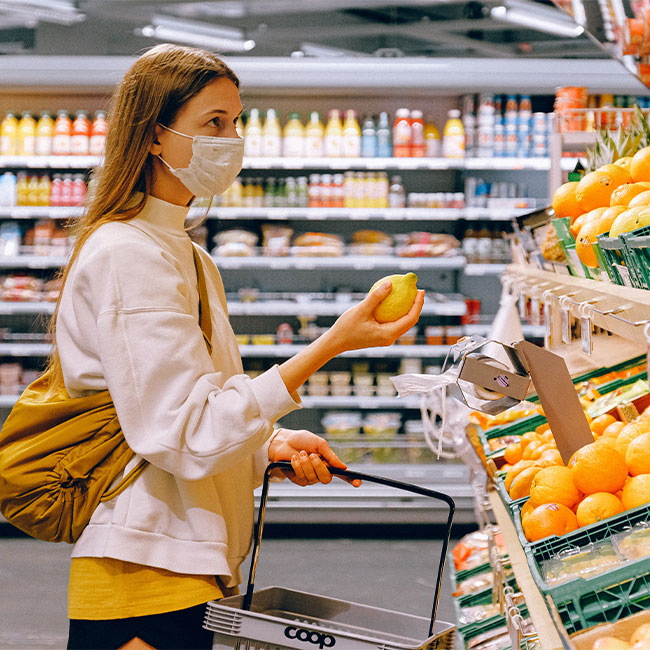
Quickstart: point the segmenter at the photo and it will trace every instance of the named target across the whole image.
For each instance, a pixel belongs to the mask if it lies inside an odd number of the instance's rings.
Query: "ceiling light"
[[[225,26],[213,25],[206,23],[185,20],[162,16],[153,16],[152,24],[135,31],[137,34],[163,41],[168,41],[228,52],[244,52],[252,50],[255,46],[255,41],[246,38],[242,30]]]
[[[531,29],[569,38],[576,38],[584,33],[584,28],[562,14],[553,12],[543,12],[517,6],[505,5],[494,7],[490,10],[490,15],[493,19]]]
[[[23,0],[19,3],[6,1],[0,1],[0,10],[2,10],[18,16],[21,15],[39,21],[56,23],[66,25],[72,25],[84,21],[87,16],[79,11],[74,3],[63,0]]]

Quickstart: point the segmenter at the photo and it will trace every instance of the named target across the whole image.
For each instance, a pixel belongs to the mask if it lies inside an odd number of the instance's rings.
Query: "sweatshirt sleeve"
[[[127,442],[136,453],[153,464],[185,480],[194,480],[218,473],[254,455],[254,465],[259,466],[275,421],[299,406],[289,394],[276,366],[253,379],[243,374],[227,376],[217,370],[219,353],[232,354],[232,333],[213,328],[213,361],[206,348],[195,309],[196,288],[190,285],[190,278],[196,283],[190,247],[188,251],[190,269],[183,268],[175,257],[155,244],[135,240],[98,248],[85,261],[82,276],[96,315],[98,355]]]

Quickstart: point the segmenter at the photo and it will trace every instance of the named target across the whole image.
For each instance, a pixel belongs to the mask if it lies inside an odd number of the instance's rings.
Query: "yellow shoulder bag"
[[[79,537],[100,502],[114,498],[139,476],[148,463],[143,459],[117,483],[113,484],[134,456],[125,439],[109,391],[105,390],[86,397],[70,398],[65,389],[48,397],[49,375],[45,373],[26,388],[11,411],[0,432],[0,511],[9,522],[32,537],[47,541],[72,543]],[[199,292],[199,314],[200,324],[207,347],[211,351],[211,319],[203,269],[197,249],[193,247]]]

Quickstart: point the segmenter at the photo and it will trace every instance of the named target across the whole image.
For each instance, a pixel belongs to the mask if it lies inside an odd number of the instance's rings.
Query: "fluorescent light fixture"
[[[140,35],[164,41],[169,41],[221,51],[234,52],[244,52],[252,50],[255,46],[255,40],[246,39],[243,31],[235,28],[179,19],[163,16],[153,16],[152,24],[135,31]]]
[[[72,25],[84,21],[86,17],[85,13],[81,13],[73,3],[62,0],[22,0],[19,2],[0,1],[0,9],[16,16],[24,16],[38,21],[56,23],[66,25]]]
[[[490,11],[490,16],[496,20],[539,31],[569,38],[576,38],[584,33],[584,27],[575,23],[569,17],[559,13],[559,10],[541,11],[536,8],[533,9],[512,3],[494,7]],[[541,5],[539,9],[545,9]]]
[[[367,57],[371,55],[366,52],[363,52],[334,47],[327,46],[315,43],[303,42],[300,47],[301,52],[306,56],[321,57]]]

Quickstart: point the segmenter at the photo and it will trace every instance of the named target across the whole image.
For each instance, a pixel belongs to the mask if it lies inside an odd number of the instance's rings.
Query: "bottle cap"
[[[460,110],[456,109],[452,109],[448,111],[448,117],[452,119],[456,119],[460,118],[461,112],[460,114]]]
[[[415,110],[411,111],[411,117],[417,119],[422,119],[423,115],[423,112],[420,110]]]
[[[407,108],[399,108],[396,112],[396,117],[399,118],[405,118],[409,117],[411,111]]]
[[[289,114],[289,118],[290,120],[297,119],[295,120],[300,120],[300,113],[296,112],[293,112]]]

